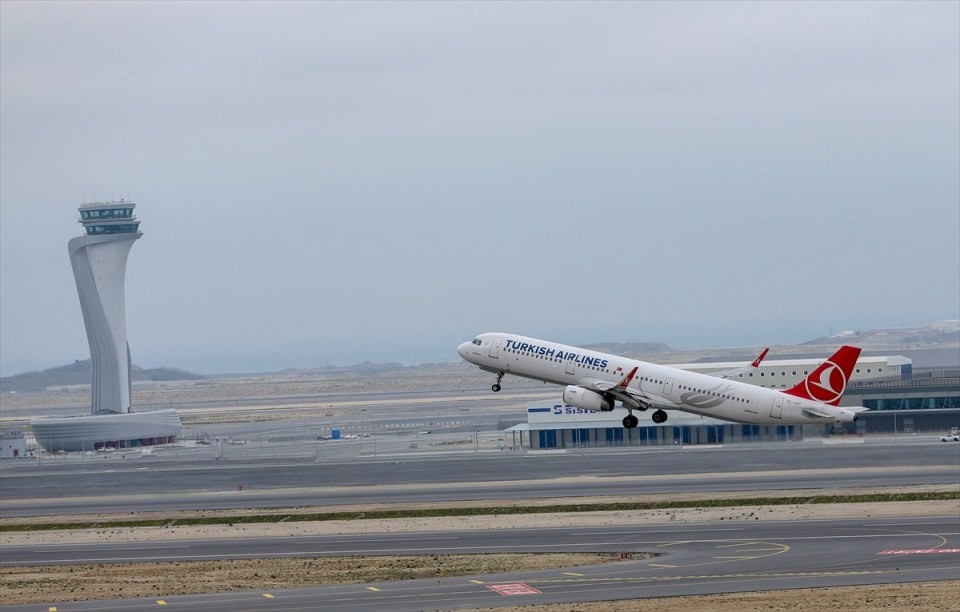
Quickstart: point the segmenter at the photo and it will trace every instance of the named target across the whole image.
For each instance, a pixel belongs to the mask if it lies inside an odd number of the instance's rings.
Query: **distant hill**
[[[92,377],[91,361],[89,360],[76,360],[73,364],[53,368],[38,372],[29,372],[7,377],[0,378],[0,392],[6,393],[13,391],[20,392],[44,390],[50,387],[73,385],[90,384]],[[131,372],[132,381],[152,381],[195,380],[207,378],[204,376],[172,368],[161,368],[145,369],[133,364]]]
[[[960,321],[951,320],[938,322],[930,325],[898,328],[887,328],[841,332],[833,336],[817,338],[803,343],[799,346],[835,344],[841,342],[856,345],[867,350],[876,349],[897,348],[904,349],[911,348],[960,346]]]

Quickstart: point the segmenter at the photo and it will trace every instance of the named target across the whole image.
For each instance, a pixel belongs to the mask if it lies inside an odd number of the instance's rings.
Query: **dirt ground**
[[[960,607],[960,580],[954,581],[791,590],[726,594],[705,596],[691,596],[608,602],[587,602],[575,604],[537,605],[503,608],[496,608],[497,612],[687,612],[698,610],[713,612],[801,612],[817,611],[874,612],[879,610],[902,611],[945,611],[956,612]]]
[[[568,567],[612,561],[612,555],[588,554],[558,554],[554,555],[435,555],[408,557],[393,556],[356,558],[273,559],[129,564],[107,564],[6,568],[0,570],[0,604],[5,605],[139,597],[155,597],[249,589],[267,590],[335,584],[369,583],[502,572],[508,570],[530,570]]]

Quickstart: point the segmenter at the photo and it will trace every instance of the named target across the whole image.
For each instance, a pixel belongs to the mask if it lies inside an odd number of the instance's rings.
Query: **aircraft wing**
[[[740,374],[756,371],[767,354],[769,350],[768,346],[748,365],[733,369],[712,373],[711,376],[725,379],[734,377]]]
[[[598,379],[591,379],[588,381],[582,381],[587,384],[581,384],[586,388],[606,392],[622,392],[626,390],[638,371],[638,367],[634,367],[620,382],[616,383],[609,381]]]
[[[633,407],[648,406],[656,402],[654,399],[649,397],[638,389],[629,389],[629,385],[636,375],[638,368],[634,367],[619,383],[615,383],[599,379],[592,379],[581,380],[581,386],[587,389],[607,393],[613,396],[622,403]]]

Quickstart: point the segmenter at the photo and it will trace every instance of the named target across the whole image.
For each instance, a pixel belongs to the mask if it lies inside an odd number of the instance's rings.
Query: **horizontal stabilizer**
[[[828,418],[835,417],[836,415],[825,410],[821,408],[812,406],[804,406],[802,410],[805,414],[815,417]]]

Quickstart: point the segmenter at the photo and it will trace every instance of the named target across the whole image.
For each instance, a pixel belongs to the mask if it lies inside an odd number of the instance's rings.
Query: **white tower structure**
[[[39,417],[31,420],[31,427],[38,442],[47,452],[131,448],[174,443],[182,429],[182,424],[175,409],[141,412],[131,411],[131,360],[127,339],[124,292],[126,261],[132,244],[143,235],[133,214],[135,203],[122,200],[80,205],[80,222],[85,230],[85,235],[71,239],[68,245],[91,355],[92,375],[92,415],[57,417]]]
[[[92,375],[92,413],[128,413],[131,405],[130,353],[127,341],[124,290],[127,257],[132,244],[143,235],[138,229],[140,223],[133,214],[135,203],[122,200],[84,204],[79,207],[80,220],[87,234],[69,240],[68,248],[77,288],[91,355]]]

